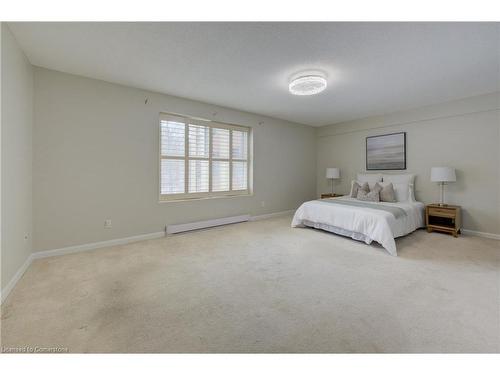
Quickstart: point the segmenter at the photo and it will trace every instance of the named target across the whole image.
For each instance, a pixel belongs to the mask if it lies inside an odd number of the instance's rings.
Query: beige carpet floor
[[[400,257],[391,257],[381,248],[317,230],[290,228],[291,216],[215,228],[132,244],[37,260],[31,266],[2,306],[1,335],[3,348],[29,346],[66,348],[71,352],[499,352],[500,338],[499,271],[500,241],[464,236],[457,238],[421,230],[396,241]]]

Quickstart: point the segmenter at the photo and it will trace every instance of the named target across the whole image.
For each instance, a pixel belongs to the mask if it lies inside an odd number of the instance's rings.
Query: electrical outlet
[[[266,206],[266,202],[265,201],[261,201],[261,207],[265,207]]]
[[[104,228],[108,229],[111,228],[112,228],[112,223],[111,219],[106,219],[104,223]]]
[[[24,235],[24,239],[26,242],[29,238],[29,233],[25,233]]]

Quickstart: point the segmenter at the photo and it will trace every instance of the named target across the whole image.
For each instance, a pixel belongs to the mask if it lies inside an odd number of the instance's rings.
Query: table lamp
[[[339,179],[340,177],[340,169],[338,168],[327,168],[326,171],[326,178],[332,180],[332,196],[334,193],[334,179]]]
[[[438,182],[441,188],[440,195],[440,201],[439,206],[445,206],[444,185],[447,183],[456,181],[456,176],[455,169],[450,167],[431,167],[431,182]]]

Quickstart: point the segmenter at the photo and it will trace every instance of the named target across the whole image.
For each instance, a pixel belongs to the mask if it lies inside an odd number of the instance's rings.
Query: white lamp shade
[[[331,179],[336,179],[340,178],[340,169],[338,168],[327,168],[326,171],[326,178]]]
[[[431,170],[431,181],[436,182],[455,182],[456,180],[456,176],[455,169],[450,167],[432,167]]]

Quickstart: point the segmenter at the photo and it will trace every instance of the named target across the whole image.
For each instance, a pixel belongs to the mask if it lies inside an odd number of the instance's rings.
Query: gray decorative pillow
[[[364,190],[360,189],[358,191],[357,198],[358,200],[367,201],[378,202],[380,201],[379,194],[379,190],[374,188],[374,189],[368,193]]]
[[[392,182],[391,184],[390,182],[389,184],[382,188],[381,189],[379,194],[380,196],[380,201],[385,202],[397,202],[396,197]]]
[[[366,182],[361,186],[356,182],[354,182],[351,195],[352,198],[357,198],[358,192],[360,189],[366,192],[367,194],[370,191],[368,183]]]

